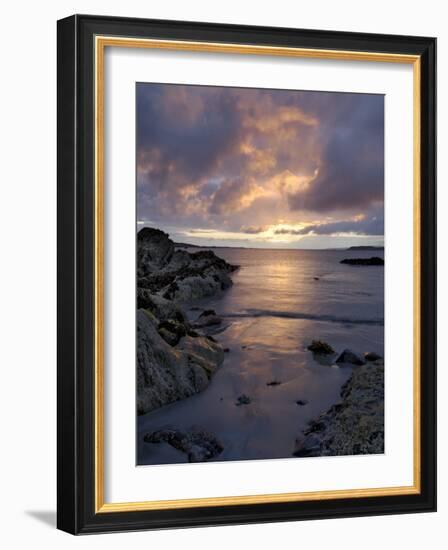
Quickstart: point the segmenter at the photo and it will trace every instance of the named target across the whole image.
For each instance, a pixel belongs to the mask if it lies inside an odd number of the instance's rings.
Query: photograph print
[[[137,465],[151,465],[267,459],[302,459],[384,453],[384,95],[374,94],[142,83],[136,83],[136,256],[136,395]]]

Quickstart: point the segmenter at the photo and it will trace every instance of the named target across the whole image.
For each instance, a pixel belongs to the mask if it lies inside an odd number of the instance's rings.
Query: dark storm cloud
[[[341,95],[339,99],[339,110],[335,111],[330,124],[322,124],[321,132],[326,136],[320,167],[317,176],[309,187],[306,193],[291,194],[288,199],[292,209],[309,210],[324,212],[339,209],[363,209],[383,200],[384,188],[384,117],[383,96]]]
[[[145,152],[158,151],[156,167],[153,165],[155,177],[154,181],[155,185],[169,183],[169,174],[173,169],[187,181],[194,180],[207,174],[221,156],[228,154],[239,131],[239,123],[233,98],[213,88],[201,88],[195,95],[190,87],[158,85],[151,86],[141,85],[137,87],[137,141],[140,154],[144,157]]]

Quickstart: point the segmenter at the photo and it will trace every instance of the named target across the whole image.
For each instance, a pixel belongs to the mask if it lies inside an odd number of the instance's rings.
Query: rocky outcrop
[[[164,321],[174,319],[180,322],[186,323],[186,316],[180,307],[175,303],[160,296],[151,293],[149,290],[138,287],[137,290],[137,309],[144,309],[149,311],[160,321]]]
[[[366,362],[358,355],[349,349],[345,349],[339,356],[336,360],[336,364],[361,366]]]
[[[340,394],[341,400],[315,420],[310,423],[308,428],[297,438],[293,455],[298,457],[370,454],[379,454],[384,452],[384,364],[379,360],[374,363],[362,366],[354,370],[351,376],[343,386]]]
[[[213,295],[230,287],[233,283],[229,275],[238,268],[215,255],[213,251],[200,251],[192,253],[177,249],[167,234],[157,229],[149,228],[143,228],[138,234],[137,268],[138,286],[143,297],[142,289],[147,289],[150,293],[178,303],[190,301]]]
[[[335,353],[334,349],[327,343],[320,340],[313,340],[312,343],[306,348],[316,354],[325,355],[331,355]]]
[[[198,334],[193,331],[191,333],[186,325],[178,321],[172,319],[168,319],[170,320],[163,321],[158,324],[157,330],[159,334],[166,342],[172,346],[176,346],[182,338],[188,334],[194,337],[196,337]]]
[[[147,443],[160,443],[164,442],[187,455],[189,462],[203,462],[209,460],[222,453],[224,449],[222,445],[214,435],[204,430],[199,429],[186,432],[175,429],[166,429],[146,434],[143,440]]]
[[[199,316],[193,324],[193,328],[203,328],[220,325],[222,324],[222,318],[218,316],[214,310],[204,310]]]
[[[369,362],[382,361],[383,359],[380,355],[375,352],[368,352],[364,354],[364,359]]]
[[[191,326],[180,304],[187,301],[212,295],[232,285],[229,274],[236,269],[212,252],[201,251],[191,254],[184,250],[178,250],[166,233],[152,228],[143,228],[138,234],[137,267],[137,414],[143,414],[164,405],[190,396],[206,388],[212,375],[223,361],[224,349],[210,336],[198,330],[222,321],[213,311],[202,312],[198,326]]]
[[[190,396],[206,388],[212,375],[223,361],[224,353],[222,347],[203,336],[192,337],[187,334],[178,341],[175,347],[166,341],[159,331],[159,322],[153,314],[144,310],[138,310],[137,315],[137,414],[143,414],[161,406]]]
[[[250,397],[245,394],[243,394],[238,397],[236,403],[234,403],[238,406],[251,404],[252,401]]]
[[[356,258],[344,259],[339,262],[342,264],[354,265],[363,266],[382,266],[384,265],[384,261],[382,258],[378,257],[373,257],[369,258]]]

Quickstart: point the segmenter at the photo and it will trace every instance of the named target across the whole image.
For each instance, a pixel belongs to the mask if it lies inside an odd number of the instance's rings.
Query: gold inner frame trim
[[[421,147],[420,138],[421,102],[420,95],[421,81],[420,56],[384,53],[263,46],[221,43],[96,36],[94,45],[95,73],[95,324],[95,355],[94,359],[95,391],[95,503],[95,513],[122,512],[252,504],[292,502],[419,494],[421,490],[421,436],[420,413],[421,402],[420,373],[421,369],[420,358],[420,272],[421,268],[420,255],[421,240],[420,185]],[[104,56],[106,47],[140,48],[179,51],[243,54],[337,60],[383,62],[413,64],[413,217],[414,221],[413,242],[413,293],[414,304],[413,395],[413,485],[407,486],[285,493],[153,501],[106,503],[104,499],[104,205]]]

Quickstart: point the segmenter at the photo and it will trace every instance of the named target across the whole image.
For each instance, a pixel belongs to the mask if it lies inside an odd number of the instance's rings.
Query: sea
[[[338,365],[333,361],[313,355],[307,348],[312,340],[322,340],[330,344],[338,354],[347,348],[361,355],[367,352],[384,353],[384,266],[354,266],[340,263],[343,258],[384,257],[383,250],[309,250],[214,248],[214,253],[240,268],[232,274],[233,287],[212,298],[191,304],[185,308],[190,319],[194,321],[202,309],[214,309],[224,320],[215,338],[227,351],[223,364],[215,374],[206,390],[187,399],[167,405],[137,418],[137,465],[181,463],[187,461],[186,455],[165,443],[149,444],[142,441],[145,433],[165,428],[174,428],[183,430],[202,429],[213,433],[225,449],[214,461],[291,458],[297,438],[308,423],[338,401],[341,387],[351,374],[353,368]],[[236,405],[241,394],[250,397],[250,404]]]

